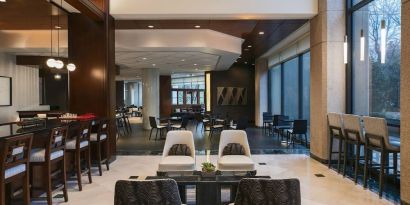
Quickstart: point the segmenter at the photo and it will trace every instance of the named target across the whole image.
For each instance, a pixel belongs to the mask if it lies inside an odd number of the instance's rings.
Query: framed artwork
[[[12,106],[12,79],[11,77],[1,76],[0,77],[0,106]]]
[[[217,87],[217,104],[220,105],[247,105],[247,90],[246,88],[236,87]]]

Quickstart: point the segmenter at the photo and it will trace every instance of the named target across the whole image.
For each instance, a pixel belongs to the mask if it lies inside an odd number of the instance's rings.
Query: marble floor
[[[268,175],[275,179],[286,178],[298,178],[301,183],[301,187],[302,205],[312,204],[316,205],[323,204],[330,204],[334,205],[341,204],[370,204],[374,205],[381,204],[390,204],[392,203],[384,199],[379,199],[377,194],[368,190],[364,190],[361,185],[355,185],[350,179],[346,179],[332,170],[303,154],[284,155],[253,155],[252,158],[258,163],[257,167],[258,175]],[[131,176],[150,176],[155,175],[158,164],[161,158],[160,156],[118,156],[116,160],[111,164],[110,171],[104,171],[103,176],[97,176],[97,170],[93,170],[93,183],[88,185],[87,177],[83,177],[84,183],[82,192],[78,191],[74,183],[70,183],[69,196],[69,202],[61,204],[80,205],[90,205],[94,204],[103,205],[112,205],[114,196],[114,187],[116,180],[127,179]],[[201,162],[205,161],[205,156],[201,155],[196,158],[198,169]],[[211,155],[211,161],[216,162],[216,155]],[[314,174],[321,174],[325,177],[318,177]],[[54,200],[57,201],[62,201],[61,197]],[[259,165],[259,163],[266,163],[266,165]]]

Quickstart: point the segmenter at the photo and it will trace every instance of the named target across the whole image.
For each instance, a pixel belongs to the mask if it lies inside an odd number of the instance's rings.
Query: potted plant
[[[204,162],[203,164],[202,162],[201,168],[202,166],[202,170],[201,175],[204,177],[215,177],[215,172],[216,174],[215,169],[216,169],[215,165],[210,162]]]

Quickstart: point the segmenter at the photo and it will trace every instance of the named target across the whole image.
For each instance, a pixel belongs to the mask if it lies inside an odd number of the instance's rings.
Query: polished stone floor
[[[131,133],[119,137],[117,143],[117,154],[122,155],[157,155],[161,154],[165,140],[154,140],[155,136],[155,132],[153,133],[151,141],[149,140],[150,130],[144,130],[142,127],[141,118],[134,117],[130,119],[132,129]],[[280,141],[282,140],[277,138],[279,137],[269,135],[260,128],[251,127],[246,130],[250,146],[253,154],[308,154],[309,150],[303,145],[303,146],[297,143],[294,145],[288,146]],[[209,131],[201,132],[201,125],[196,130],[196,125],[194,121],[190,121],[187,127],[188,130],[192,131],[194,136],[196,149],[199,154],[204,154],[206,150],[210,149],[212,154],[217,154],[219,139],[219,133],[213,135],[212,140],[209,136]]]
[[[361,185],[356,185],[350,180],[345,178],[318,162],[303,154],[293,154],[291,155],[252,155],[253,160],[258,163],[266,163],[266,165],[257,165],[258,175],[268,175],[275,179],[292,178],[298,178],[301,183],[302,205],[317,205],[330,204],[334,205],[357,204],[370,204],[374,205],[383,204],[393,204],[385,199],[379,199],[377,194],[368,190],[364,190]],[[62,204],[79,205],[91,205],[95,204],[102,205],[112,205],[114,198],[114,187],[117,180],[125,180],[132,176],[150,176],[155,174],[161,157],[159,156],[118,156],[116,161],[112,162],[110,171],[104,171],[102,176],[97,176],[97,170],[94,170],[93,183],[88,185],[87,178],[83,177],[84,183],[82,192],[78,191],[74,183],[70,183],[69,196],[69,202]],[[205,161],[205,156],[201,155],[196,159],[198,169],[201,162]],[[215,163],[217,156],[212,155],[210,160]],[[57,198],[55,202],[61,202],[62,198]],[[325,177],[317,177],[316,174],[321,174]]]

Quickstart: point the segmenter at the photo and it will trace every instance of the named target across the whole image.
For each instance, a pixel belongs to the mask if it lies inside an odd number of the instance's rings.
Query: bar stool
[[[358,169],[359,165],[360,155],[361,146],[364,146],[365,141],[362,128],[360,121],[360,117],[356,115],[348,114],[343,114],[342,116],[344,129],[343,129],[345,137],[344,140],[344,153],[343,172],[343,176],[347,175],[346,174],[346,169],[348,156],[349,154],[348,145],[354,145],[356,149],[355,150],[355,161],[354,180],[356,185],[357,183]]]
[[[52,193],[62,190],[64,195],[65,202],[69,201],[68,200],[66,178],[65,153],[65,142],[67,134],[67,127],[58,127],[52,129],[47,141],[45,148],[38,148],[32,149],[30,159],[31,179],[31,191],[36,189],[45,190],[48,205],[52,204]],[[42,167],[43,175],[43,183],[46,187],[35,187],[33,182],[34,182],[33,176],[35,175],[33,168],[34,166]],[[52,186],[56,183],[51,182],[60,174],[60,183],[56,186]],[[57,170],[53,171],[52,168],[54,164],[59,164]]]
[[[91,152],[96,154],[97,161],[97,165],[99,169],[99,175],[102,176],[102,164],[105,163],[108,171],[109,169],[109,161],[108,157],[109,147],[108,139],[109,121],[108,119],[104,119],[99,122],[98,132],[96,133],[91,133],[90,138],[91,148],[95,147],[96,150],[91,150],[93,151]],[[105,146],[105,158],[102,157],[103,152],[102,148],[104,144]]]
[[[0,148],[1,152],[0,159],[0,204],[6,204],[6,185],[12,182],[23,181],[23,199],[24,205],[30,205],[29,176],[29,159],[31,150],[32,138],[33,134],[26,134],[7,138],[0,139]]]
[[[341,116],[341,114],[337,113],[328,113],[327,117],[328,119],[328,123],[330,135],[329,153],[328,162],[328,167],[331,168],[332,154],[338,154],[338,157],[337,172],[340,173],[340,169],[342,150],[342,145],[344,138],[343,128],[343,124]],[[339,141],[338,146],[338,151],[334,152],[333,149],[333,142],[335,138]]]
[[[83,173],[87,173],[88,177],[89,183],[92,183],[91,170],[90,148],[89,144],[91,128],[91,122],[87,121],[81,123],[80,128],[75,136],[75,139],[67,140],[66,147],[66,152],[72,153],[74,156],[75,160],[74,164],[78,183],[79,191],[82,191],[82,181],[81,177]],[[86,169],[82,173],[81,162],[81,155],[83,154],[86,167]]]
[[[365,134],[365,158],[364,181],[363,188],[367,188],[368,173],[370,168],[380,168],[379,177],[379,195],[380,199],[382,196],[384,185],[385,169],[389,170],[393,168],[395,177],[396,177],[397,173],[397,154],[400,153],[400,142],[394,141],[391,140],[388,134],[388,129],[386,120],[383,118],[367,117],[363,117]],[[380,162],[379,167],[371,167],[375,164],[369,166],[369,156],[373,150],[381,153]],[[387,159],[390,153],[393,153],[394,159],[394,166],[389,168],[389,163]]]

